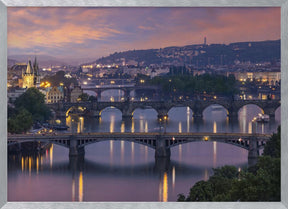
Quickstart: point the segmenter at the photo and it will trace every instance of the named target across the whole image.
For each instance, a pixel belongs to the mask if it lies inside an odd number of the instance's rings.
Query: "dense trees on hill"
[[[248,168],[248,169],[238,172],[237,168],[232,166],[225,166],[221,168],[214,169],[214,175],[210,177],[208,181],[199,181],[191,188],[187,197],[183,194],[178,194],[178,201],[280,201],[281,195],[281,187],[280,150],[281,139],[280,141],[281,131],[280,133],[280,126],[277,133],[272,136],[270,141],[265,146],[263,156],[259,157],[256,166]]]
[[[185,96],[186,95],[191,96],[207,94],[208,95],[216,95],[231,96],[238,93],[237,82],[234,76],[230,76],[228,77],[220,75],[215,75],[206,74],[198,76],[187,75],[183,76],[179,75],[177,76],[155,77],[147,82],[152,85],[157,85],[161,86],[164,94],[177,95],[181,95]]]

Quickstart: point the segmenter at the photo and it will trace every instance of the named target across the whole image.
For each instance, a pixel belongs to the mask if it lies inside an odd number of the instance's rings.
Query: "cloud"
[[[52,8],[18,8],[12,7],[8,9],[8,54],[38,50],[42,49],[42,53],[58,54],[60,56],[80,56],[84,57],[91,56],[104,56],[115,51],[122,51],[132,49],[138,49],[157,48],[175,45],[179,46],[189,44],[197,44],[203,42],[203,37],[207,36],[208,43],[227,43],[241,41],[250,41],[280,39],[280,8],[175,8],[81,8],[77,7],[65,8],[58,7]]]

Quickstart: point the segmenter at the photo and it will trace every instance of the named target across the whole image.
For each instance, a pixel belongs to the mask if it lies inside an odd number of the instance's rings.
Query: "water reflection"
[[[144,192],[147,186],[152,195],[148,195],[150,200],[155,201],[152,196],[153,190],[155,184],[159,185],[158,190],[159,196],[158,201],[170,201],[175,201],[178,193],[188,191],[191,185],[198,179],[209,179],[209,168],[189,163],[176,161],[153,162],[154,156],[148,153],[148,158],[139,163],[139,153],[133,153],[137,156],[135,165],[131,164],[127,165],[118,164],[114,162],[111,164],[99,163],[85,159],[71,158],[69,164],[65,161],[59,161],[59,158],[55,158],[55,154],[58,155],[63,152],[61,147],[53,146],[53,165],[51,169],[50,164],[50,154],[46,160],[46,154],[42,155],[44,158],[44,165],[38,165],[37,160],[42,158],[39,156],[20,156],[19,159],[20,164],[19,168],[20,170],[23,166],[26,157],[28,166],[30,179],[34,179],[38,169],[38,166],[42,168],[38,175],[39,180],[47,183],[52,180],[45,180],[47,177],[47,173],[54,176],[55,184],[48,185],[59,189],[54,190],[54,199],[60,197],[67,201],[84,201],[84,192],[85,194],[85,201],[108,201],[114,199],[105,199],[105,193],[110,185],[119,183],[119,187],[115,187],[115,190],[109,190],[109,193],[116,197],[121,194],[130,194],[133,184],[138,185],[137,188],[142,187]],[[33,194],[38,201],[47,196],[53,196],[52,192],[46,195],[45,190],[40,190],[41,197],[38,197],[37,194]],[[123,155],[130,154],[135,150],[135,144],[131,145],[131,151],[123,148]],[[62,195],[68,185],[72,199],[64,199],[68,196]],[[176,172],[178,181],[181,182],[185,179],[189,179],[189,183],[185,183],[185,190],[182,183],[176,184]],[[15,159],[11,157],[10,159],[16,167],[17,157]],[[91,194],[98,195],[104,199],[92,199],[96,197]],[[89,182],[87,187],[84,186],[84,174],[85,176],[85,182]],[[56,183],[58,178],[62,178],[61,183]],[[113,153],[118,153],[115,149],[115,144],[112,143],[114,147]],[[70,177],[72,181],[68,182],[65,179]],[[122,201],[131,201],[131,199],[122,199]],[[155,176],[160,176],[157,183]],[[123,143],[119,142],[119,147],[121,150],[121,143],[125,147]],[[243,168],[245,163],[237,166]],[[101,186],[101,190],[94,189],[99,186]],[[147,150],[144,147],[144,157]],[[120,183],[125,181],[125,187]],[[31,181],[32,188],[35,182]],[[145,180],[139,182],[143,177]],[[136,147],[143,147],[140,144]],[[10,167],[10,172],[12,171]],[[21,198],[22,196],[17,196]]]
[[[213,168],[216,168],[217,158],[217,143],[215,140],[213,143]]]
[[[183,123],[179,122],[178,127],[178,132],[181,133],[182,133],[182,124]]]
[[[125,148],[124,141],[121,141],[121,164],[125,163],[124,162],[124,156]]]
[[[175,186],[175,181],[176,177],[175,166],[173,166],[172,171],[172,186],[174,192]]]
[[[200,180],[207,180],[212,173],[212,169],[225,165],[234,165],[241,169],[247,165],[248,152],[232,145],[214,142],[182,144],[171,149],[171,162],[157,162],[154,157],[155,153],[153,149],[132,142],[116,141],[109,141],[96,143],[85,147],[85,159],[81,161],[74,161],[68,158],[69,154],[68,149],[54,145],[41,155],[30,155],[9,156],[9,177],[8,182],[9,200],[18,201],[28,200],[32,196],[34,201],[53,201],[59,198],[63,201],[176,201],[177,194],[187,192],[194,183]],[[193,118],[191,108],[173,108],[169,113],[169,118],[166,129],[167,132],[212,132],[216,133],[227,132],[238,132],[251,133],[255,130],[261,133],[269,133],[275,131],[280,121],[278,112],[277,120],[264,124],[255,125],[254,129],[250,119],[259,110],[247,105],[240,110],[238,120],[230,122],[225,113],[206,108],[203,119],[199,120]],[[66,132],[158,132],[159,128],[154,111],[142,110],[138,112],[132,120],[122,120],[121,112],[114,108],[107,108],[100,119],[84,117],[81,119],[76,116],[68,116],[64,122],[71,128]],[[36,189],[26,194],[22,189],[26,184]],[[38,180],[33,182],[36,176]],[[52,178],[54,183],[50,184]]]
[[[181,107],[173,108],[168,112],[169,119],[165,124],[161,124],[163,129],[165,128],[166,132],[176,132],[180,133],[187,132],[207,132],[220,133],[227,132],[248,133],[252,133],[251,124],[252,119],[260,113],[261,109],[254,105],[247,105],[239,110],[238,118],[228,119],[225,108],[216,109],[216,111],[210,107],[206,108],[203,114],[203,119],[196,119],[192,117],[192,110],[188,107]],[[63,123],[65,123],[70,127],[68,132],[121,132],[132,132],[130,133],[139,132],[159,132],[160,128],[157,119],[157,111],[149,109],[145,110],[135,110],[133,118],[122,120],[122,113],[118,109],[110,107],[103,110],[100,118],[92,118],[78,117],[75,115],[69,115]],[[280,122],[280,111],[276,112],[276,119],[264,124],[259,125],[256,131],[260,133],[269,133],[276,131],[277,127]]]
[[[163,202],[167,202],[168,200],[168,179],[167,172],[164,172],[163,179]]]
[[[53,144],[52,144],[49,150],[50,162],[50,168],[52,168],[53,164]]]
[[[79,175],[79,193],[78,191],[79,195],[79,202],[82,202],[83,200],[83,172],[81,171]]]
[[[213,133],[217,133],[217,124],[215,120],[213,123]]]

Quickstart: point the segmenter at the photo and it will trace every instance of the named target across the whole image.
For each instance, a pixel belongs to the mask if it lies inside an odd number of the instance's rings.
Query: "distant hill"
[[[108,56],[98,59],[93,62],[86,64],[118,64],[120,65],[124,63],[129,65],[129,63],[147,66],[151,64],[177,64],[175,65],[191,64],[199,67],[209,65],[228,65],[233,64],[236,62],[245,62],[250,61],[251,63],[266,62],[272,62],[280,60],[280,47],[281,43],[279,39],[274,41],[246,42],[231,43],[227,45],[223,44],[199,45],[190,45],[178,47],[176,46],[158,49],[136,50],[132,50],[121,52],[116,52]]]
[[[8,67],[11,67],[17,63],[17,60],[12,59],[8,59],[7,62]]]
[[[37,60],[40,66],[41,67],[46,66],[44,67],[53,65],[54,66],[58,66],[67,65],[67,63],[59,59],[52,56],[42,55],[37,55]],[[16,63],[19,62],[24,63],[22,62],[27,63],[29,59],[33,61],[34,61],[35,57],[34,55],[10,55],[9,57],[8,55],[8,59],[16,61]]]

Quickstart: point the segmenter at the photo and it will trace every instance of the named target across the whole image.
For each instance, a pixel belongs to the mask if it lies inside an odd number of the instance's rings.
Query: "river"
[[[208,179],[213,173],[212,169],[226,165],[234,165],[240,170],[248,166],[248,151],[232,145],[215,142],[199,142],[183,144],[172,148],[170,162],[165,162],[167,167],[163,167],[163,162],[155,162],[154,150],[143,145],[122,141],[110,141],[97,142],[85,148],[85,159],[69,160],[69,149],[54,144],[44,153],[40,155],[8,155],[8,201],[141,201],[176,201],[179,193],[188,194],[190,187],[198,181]],[[72,116],[66,117],[66,124],[70,127],[66,132],[157,132],[162,131],[171,132],[205,132],[218,133],[222,132],[249,133],[255,132],[262,133],[270,133],[275,132],[280,124],[280,107],[276,112],[275,120],[271,120],[267,123],[259,123],[253,126],[251,120],[262,110],[254,105],[247,105],[240,110],[238,120],[231,121],[227,118],[225,109],[217,107],[208,107],[204,112],[202,120],[194,120],[192,116],[192,110],[187,107],[172,108],[168,114],[169,118],[166,124],[158,124],[156,111],[151,109],[137,109],[132,120],[128,121],[122,121],[122,116],[120,111],[114,108],[107,108],[102,112],[101,119]],[[108,92],[106,98],[110,99]]]

